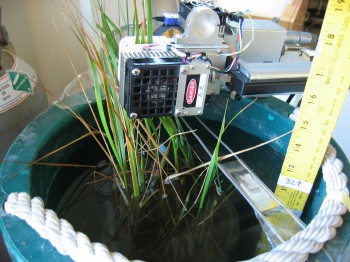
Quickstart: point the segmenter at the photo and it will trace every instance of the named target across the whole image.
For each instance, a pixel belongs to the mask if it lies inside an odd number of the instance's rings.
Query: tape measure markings
[[[348,91],[350,82],[350,0],[330,0],[327,9],[320,36],[320,49],[317,53],[312,64],[306,85],[298,118],[296,122],[288,148],[285,160],[283,164],[280,177],[277,184],[275,194],[286,206],[295,210],[302,211],[306,202],[317,174],[340,112]]]

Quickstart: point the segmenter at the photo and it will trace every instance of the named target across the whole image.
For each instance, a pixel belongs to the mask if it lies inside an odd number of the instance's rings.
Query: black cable
[[[296,94],[291,94],[286,101],[286,103],[290,104],[290,103],[294,97],[295,95]]]
[[[164,22],[164,16],[157,16],[153,17],[153,20],[161,22]]]

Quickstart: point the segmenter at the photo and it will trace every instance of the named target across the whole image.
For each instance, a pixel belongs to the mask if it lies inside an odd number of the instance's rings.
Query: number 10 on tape
[[[291,138],[276,189],[275,193],[282,203],[288,207],[297,211],[302,212],[317,174],[346,96],[350,85],[350,0],[329,0],[325,17],[323,23],[316,55],[313,61],[305,89],[302,102],[299,113]]]

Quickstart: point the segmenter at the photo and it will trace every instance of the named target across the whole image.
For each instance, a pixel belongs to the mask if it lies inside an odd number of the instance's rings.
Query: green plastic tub
[[[68,113],[56,106],[52,107],[37,117],[17,138],[8,152],[0,168],[0,226],[6,245],[13,260],[18,261],[70,261],[69,257],[60,255],[48,241],[41,239],[39,235],[24,222],[15,217],[6,215],[3,209],[3,204],[11,192],[28,192],[32,196],[40,196],[48,208],[54,208],[62,196],[62,190],[53,190],[58,187],[53,184],[59,181],[61,188],[74,182],[70,177],[59,178],[60,168],[55,166],[35,165],[26,168],[26,163],[30,163],[87,132],[83,125]],[[263,141],[267,141],[292,129],[294,124],[287,116],[294,110],[291,106],[274,98],[261,98],[234,121],[233,125],[247,133]],[[343,215],[344,223],[338,230],[337,236],[327,244],[327,249],[336,261],[347,261],[349,252],[350,230],[350,214]],[[319,178],[316,182],[302,219],[307,223],[316,215],[325,195],[325,183]],[[211,97],[211,103],[205,107],[203,118],[215,121],[220,124],[229,94],[223,94]],[[72,145],[61,151],[46,158],[44,162],[64,163],[74,152],[78,152],[85,142],[81,141]],[[241,101],[229,100],[226,119],[229,119],[252,100],[242,99]],[[290,136],[286,136],[270,144],[273,150],[277,154],[285,155]],[[332,145],[337,149],[337,156],[344,162],[344,173],[350,175],[350,165],[343,152],[333,140]],[[80,114],[92,124],[93,120],[86,104],[75,107]],[[262,178],[267,185],[273,190],[277,182],[278,172],[274,172],[268,179]],[[323,260],[327,261],[322,254],[314,255],[309,259]],[[264,162],[259,167],[264,169]]]

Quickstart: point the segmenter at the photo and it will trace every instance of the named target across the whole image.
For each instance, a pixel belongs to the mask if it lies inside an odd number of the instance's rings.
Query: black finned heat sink
[[[178,86],[178,79],[181,65],[184,64],[181,58],[173,57],[171,58],[149,58],[137,59],[131,58],[126,61],[124,96],[124,106],[130,118],[144,118],[174,115],[175,105]]]

